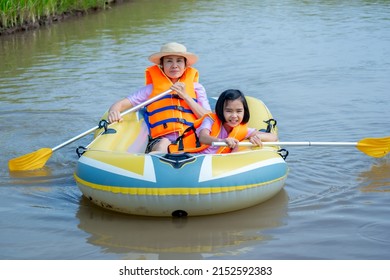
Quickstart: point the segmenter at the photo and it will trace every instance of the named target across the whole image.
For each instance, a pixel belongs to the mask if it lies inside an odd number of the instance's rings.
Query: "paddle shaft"
[[[313,142],[309,141],[303,142],[262,142],[263,146],[334,146],[354,146],[360,151],[367,155],[372,157],[379,158],[386,156],[390,151],[390,136],[385,137],[369,138],[364,138],[356,142]],[[215,146],[227,146],[226,142],[220,141],[222,142],[213,142],[212,145]],[[256,146],[250,142],[239,142],[239,146]]]
[[[168,90],[163,92],[159,94],[152,98],[148,99],[148,100],[129,109],[121,113],[121,116],[137,111],[143,107],[152,103],[157,100],[173,91],[170,89]],[[95,130],[99,128],[98,124],[97,126],[94,127],[60,144],[52,148],[53,152],[77,140],[95,131]]]
[[[314,146],[355,146],[359,143],[355,142],[317,142],[306,141],[302,142],[262,142],[263,146]],[[212,146],[226,146],[228,145],[224,142],[214,142],[213,141]],[[240,141],[239,146],[256,146],[250,142],[241,142]]]

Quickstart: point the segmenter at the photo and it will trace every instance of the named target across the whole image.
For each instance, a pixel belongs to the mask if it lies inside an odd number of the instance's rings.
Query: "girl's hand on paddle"
[[[224,141],[227,145],[229,148],[233,149],[237,147],[238,147],[239,143],[239,141],[237,139],[233,138],[225,138]]]
[[[258,146],[261,147],[263,146],[261,139],[261,135],[257,133],[253,135],[249,138],[249,141],[253,144]]]

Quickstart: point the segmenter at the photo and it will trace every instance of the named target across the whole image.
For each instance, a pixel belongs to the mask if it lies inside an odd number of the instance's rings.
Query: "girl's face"
[[[235,100],[229,100],[225,101],[224,105],[223,114],[226,122],[223,124],[226,130],[229,132],[236,126],[238,126],[242,122],[244,115],[244,107],[242,102],[239,98]]]
[[[170,78],[173,83],[177,82],[179,79],[183,74],[186,68],[186,65],[185,58],[181,56],[169,55],[171,56],[167,56],[163,57],[163,70],[167,77]]]

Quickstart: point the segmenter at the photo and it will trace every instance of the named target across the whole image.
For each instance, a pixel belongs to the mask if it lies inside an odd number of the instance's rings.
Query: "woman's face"
[[[223,112],[225,120],[224,126],[225,128],[228,132],[236,126],[237,126],[242,122],[244,115],[244,107],[242,102],[239,98],[235,100],[229,100],[225,101],[224,106]]]
[[[167,77],[171,79],[173,83],[177,82],[179,79],[183,74],[186,68],[186,65],[185,58],[181,56],[171,55],[163,57],[163,70]]]

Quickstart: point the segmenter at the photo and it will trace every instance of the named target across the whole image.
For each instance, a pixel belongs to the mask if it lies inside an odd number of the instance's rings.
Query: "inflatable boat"
[[[148,130],[143,118],[142,110],[125,115],[122,122],[109,125],[101,125],[101,129],[96,132],[93,140],[86,148],[78,147],[79,158],[74,176],[78,186],[85,197],[94,203],[104,208],[124,213],[147,216],[194,216],[218,214],[242,209],[256,205],[269,199],[274,196],[283,188],[288,172],[288,167],[285,161],[286,154],[278,146],[246,147],[237,152],[228,154],[192,154],[188,153],[166,154],[144,154],[148,139]],[[247,97],[251,118],[248,127],[254,127],[260,130],[277,132],[276,122],[267,107],[261,100],[251,97]],[[210,99],[211,108],[216,99]]]

